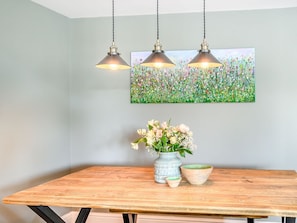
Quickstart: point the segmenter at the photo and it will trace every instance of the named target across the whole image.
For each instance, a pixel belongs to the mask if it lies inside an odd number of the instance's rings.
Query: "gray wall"
[[[297,117],[297,89],[295,85],[297,78],[296,72],[297,30],[293,28],[297,25],[297,8],[289,9],[207,13],[207,39],[211,48],[232,48],[253,47],[256,51],[256,103],[229,104],[129,104],[129,71],[114,72],[95,69],[95,64],[104,57],[111,43],[111,18],[83,19],[72,20],[72,44],[71,115],[71,136],[72,166],[91,164],[151,165],[156,157],[152,156],[145,151],[135,151],[130,148],[130,142],[136,138],[136,129],[145,127],[147,120],[156,119],[165,121],[171,118],[173,123],[177,124],[182,123],[188,124],[194,133],[194,138],[198,147],[194,155],[183,158],[184,163],[200,162],[213,164],[217,166],[230,166],[281,169],[297,169]],[[181,14],[177,15],[160,15],[160,39],[165,50],[182,50],[199,48],[202,40],[202,23],[201,14]],[[116,42],[123,57],[129,62],[130,51],[152,50],[156,38],[155,16],[139,16],[137,17],[116,17]]]
[[[100,164],[131,165],[151,165],[156,157],[152,156],[145,151],[135,151],[130,148],[130,143],[136,136],[136,129],[144,127],[148,119],[172,120],[174,124],[185,123],[191,127],[198,148],[194,155],[181,160],[185,163],[196,162],[210,163],[216,166],[231,166],[282,169],[297,169],[296,159],[297,155],[297,103],[296,99],[297,91],[295,84],[297,80],[295,61],[297,49],[296,38],[297,8],[277,10],[207,13],[207,38],[211,48],[225,48],[254,47],[256,51],[256,102],[248,104],[129,104],[129,71],[112,72],[96,69],[95,64],[105,56],[111,43],[111,18],[81,19],[68,19],[28,1],[10,0],[1,0],[0,15],[1,34],[0,39],[0,175],[0,197],[48,180],[85,165]],[[160,15],[160,38],[165,50],[182,50],[199,48],[202,38],[201,14]],[[151,50],[156,39],[155,16],[116,17],[116,42],[123,57],[129,62],[130,51]],[[0,222],[40,222],[38,218],[26,207],[0,204]]]
[[[0,26],[1,30],[0,39],[0,169],[0,198],[17,191],[40,183],[69,172],[70,166],[69,129],[69,90],[68,86],[69,80],[69,19],[59,15],[28,1],[12,0],[0,0]],[[39,218],[28,208],[24,206],[3,205],[1,200],[0,205],[0,223],[40,222]]]

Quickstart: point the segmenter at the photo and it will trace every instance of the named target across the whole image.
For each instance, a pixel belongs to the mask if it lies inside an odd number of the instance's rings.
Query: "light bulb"
[[[118,70],[119,66],[116,64],[110,64],[109,66],[111,70]]]
[[[209,63],[207,62],[202,62],[201,64],[201,68],[205,69],[209,67]]]
[[[157,68],[162,68],[163,67],[163,63],[159,62],[158,62],[153,65]]]

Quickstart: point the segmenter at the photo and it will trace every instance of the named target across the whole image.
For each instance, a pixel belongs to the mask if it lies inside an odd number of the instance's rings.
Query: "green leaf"
[[[179,153],[181,157],[185,157],[185,153],[184,150],[179,150]]]

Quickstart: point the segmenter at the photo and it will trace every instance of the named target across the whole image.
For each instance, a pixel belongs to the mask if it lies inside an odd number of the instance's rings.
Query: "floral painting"
[[[210,52],[224,65],[218,68],[203,69],[199,68],[191,68],[186,65],[197,54],[197,50],[170,51],[166,51],[166,55],[177,65],[173,68],[159,69],[141,66],[140,63],[152,52],[131,52],[131,66],[130,89],[131,103],[221,103],[234,102],[238,103],[243,102],[255,102],[255,48],[240,48],[238,49],[214,49]]]

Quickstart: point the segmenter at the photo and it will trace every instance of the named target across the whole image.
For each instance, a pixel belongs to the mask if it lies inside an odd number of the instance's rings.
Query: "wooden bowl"
[[[200,185],[205,183],[209,177],[213,169],[213,166],[204,164],[189,164],[187,165],[183,165],[181,166],[181,170],[182,174],[190,184],[196,185]]]

